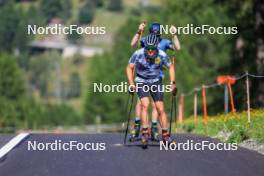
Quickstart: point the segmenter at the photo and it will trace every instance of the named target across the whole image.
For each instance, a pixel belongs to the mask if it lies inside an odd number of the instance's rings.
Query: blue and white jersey
[[[169,40],[164,38],[160,38],[160,41],[157,47],[158,49],[164,51],[165,53],[168,49],[173,50],[174,50],[174,44],[173,42]],[[140,44],[143,49],[145,45],[145,41],[146,37],[144,37],[140,40]],[[164,78],[163,70],[161,70],[160,73],[160,77],[163,78]]]
[[[158,53],[156,58],[154,59],[147,59],[145,56],[144,48],[142,48],[140,49],[135,51],[129,60],[129,64],[135,64],[135,71],[136,75],[135,82],[152,83],[159,81],[161,77],[161,73],[163,66],[169,67],[171,63],[170,59],[169,58],[165,52],[161,50],[158,50]]]
[[[169,49],[174,50],[174,46],[173,42],[169,40],[164,38],[160,38],[160,41],[157,47],[159,49],[165,52],[168,50],[166,49]],[[145,46],[145,41],[146,37],[143,37],[140,41],[141,47],[144,48]]]

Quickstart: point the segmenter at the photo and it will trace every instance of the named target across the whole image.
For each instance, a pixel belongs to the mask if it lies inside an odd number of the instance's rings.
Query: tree
[[[97,8],[98,7],[102,7],[104,4],[103,0],[95,0],[93,1]]]
[[[36,89],[41,91],[40,92],[41,96],[46,97],[48,96],[48,84],[53,82],[53,78],[54,80],[54,89],[55,89],[53,93],[58,93],[57,96],[60,96],[58,92],[60,92],[60,87],[61,89],[60,82],[61,81],[59,78],[61,73],[60,72],[60,65],[61,59],[60,61],[61,56],[59,53],[55,52],[47,52],[38,56],[34,56],[30,59],[29,68],[29,78],[30,82]]]
[[[118,11],[116,12],[121,11],[122,11],[123,7],[122,2],[122,0],[110,0],[108,3],[108,8],[107,6],[108,10],[113,11]]]
[[[24,96],[26,92],[23,75],[16,62],[16,60],[14,56],[7,54],[0,54],[0,95],[5,98],[15,100],[19,98]]]
[[[19,8],[15,8],[15,5],[13,1],[7,1],[6,4],[0,7],[0,25],[1,23],[0,30],[0,51],[9,52],[13,52],[14,49],[18,49],[22,51],[24,49],[25,49],[28,43],[28,36],[25,31],[25,24],[26,26],[25,16],[24,12]]]
[[[82,24],[87,24],[91,23],[94,17],[95,11],[95,5],[92,1],[88,0],[84,2],[86,3],[81,7],[79,14],[79,23]]]
[[[70,98],[79,97],[81,94],[81,80],[78,72],[73,72],[72,74],[71,72],[69,83],[69,88],[68,97]]]
[[[63,3],[63,12],[62,19],[63,17],[64,21],[67,21],[72,15],[72,7],[73,3],[72,5],[72,0],[64,0]]]
[[[46,18],[43,13],[43,12],[40,11],[39,7],[35,4],[31,4],[27,11],[27,15],[26,13],[27,19],[27,24],[30,25],[35,25],[44,26],[46,23]]]
[[[42,0],[40,1],[40,5],[39,7],[41,12],[43,13],[43,17],[45,17],[47,22],[51,20],[52,18],[57,17],[62,17],[63,11],[63,4],[62,0]]]
[[[264,1],[262,0],[255,0],[254,3],[255,24],[256,28],[256,60],[258,73],[261,75],[264,75]],[[258,83],[258,100],[261,107],[264,107],[264,81],[260,80]]]

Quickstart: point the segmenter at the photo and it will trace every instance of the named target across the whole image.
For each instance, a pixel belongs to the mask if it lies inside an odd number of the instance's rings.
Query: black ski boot
[[[140,132],[140,120],[136,121],[135,122],[134,128],[135,129],[131,130],[129,140],[130,142],[134,142],[139,136]]]
[[[147,149],[148,147],[149,133],[149,132],[148,128],[144,129],[143,128],[142,133],[141,141],[142,147],[143,149]]]
[[[176,144],[176,140],[172,139],[169,134],[167,130],[163,131],[162,129],[162,141],[165,143],[171,144],[172,143]]]

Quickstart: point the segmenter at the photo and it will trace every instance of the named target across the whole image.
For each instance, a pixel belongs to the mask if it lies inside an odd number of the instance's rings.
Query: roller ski
[[[153,124],[152,123],[151,130],[151,141],[159,142],[160,141],[159,137],[159,133],[157,123]]]
[[[169,134],[167,130],[163,131],[162,132],[162,140],[164,143],[168,143],[169,145],[173,143],[174,144],[176,144],[176,140],[172,139]]]
[[[134,142],[139,138],[140,130],[140,121],[135,121],[134,129],[132,129],[130,133],[129,140],[130,142]]]
[[[148,147],[149,134],[149,130],[147,129],[143,129],[142,132],[141,142],[142,146],[143,149],[147,149]]]

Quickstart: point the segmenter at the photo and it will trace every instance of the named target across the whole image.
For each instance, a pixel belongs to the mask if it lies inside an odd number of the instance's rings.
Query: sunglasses
[[[146,46],[146,50],[156,50],[156,47],[154,46]]]

